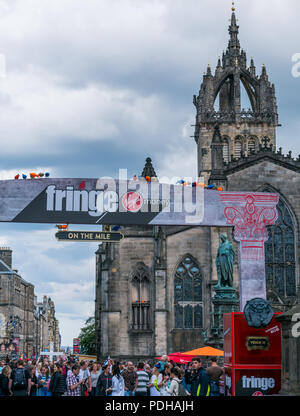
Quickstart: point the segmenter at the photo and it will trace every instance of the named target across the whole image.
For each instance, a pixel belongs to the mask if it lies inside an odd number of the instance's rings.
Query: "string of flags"
[[[134,181],[141,180],[141,181],[154,182],[158,182],[158,178],[156,177],[145,176],[144,178],[144,176],[140,176],[134,175],[133,178]]]
[[[46,178],[50,177],[50,173],[49,172],[43,173],[42,172],[38,174],[33,172],[29,173],[29,175],[30,179],[34,179],[46,177]],[[16,174],[14,178],[16,180],[20,179],[22,177],[24,180],[28,178],[28,175],[24,174],[20,175],[21,174]]]
[[[180,180],[176,182],[176,184],[180,184],[183,186],[188,186],[192,185],[192,187],[200,187],[206,189],[212,190],[223,191],[223,189],[222,187],[218,187],[215,185],[207,185],[203,183],[192,182],[192,183],[187,181],[181,180]]]
[[[180,185],[185,186],[200,187],[206,189],[212,190],[223,191],[223,188],[215,185],[207,185],[203,183],[191,182],[180,179],[182,180],[177,181],[176,184],[182,184]],[[143,180],[149,182],[153,181],[157,182],[159,178],[155,177],[151,178],[150,176],[146,176],[146,177],[134,175],[133,178],[134,181],[141,180]]]

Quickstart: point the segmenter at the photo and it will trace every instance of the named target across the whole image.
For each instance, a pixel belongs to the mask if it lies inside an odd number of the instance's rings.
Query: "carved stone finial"
[[[264,145],[265,150],[268,146],[266,145],[270,142],[270,138],[266,137],[265,137],[261,140]]]

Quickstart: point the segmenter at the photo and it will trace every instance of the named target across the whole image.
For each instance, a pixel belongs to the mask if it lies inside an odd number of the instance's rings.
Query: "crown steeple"
[[[194,138],[198,146],[198,170],[199,176],[205,176],[212,168],[211,156],[214,155],[214,170],[219,162],[219,147],[215,142],[220,130],[220,137],[227,136],[228,146],[225,152],[227,158],[242,156],[247,149],[247,134],[250,140],[259,140],[266,136],[270,137],[275,148],[276,142],[276,128],[278,124],[277,106],[274,86],[270,83],[265,66],[263,66],[261,75],[257,75],[253,57],[248,68],[246,51],[241,48],[239,38],[239,28],[237,21],[234,2],[233,4],[229,29],[229,40],[227,49],[223,52],[222,57],[218,59],[216,69],[213,76],[209,65],[203,77],[203,81],[198,96],[194,96],[194,102],[197,112]],[[244,108],[243,100],[247,94],[249,108]],[[219,126],[219,130],[215,131],[216,122]],[[211,146],[214,135],[213,148]],[[242,89],[246,91],[242,95]]]
[[[237,24],[237,22],[235,13],[235,9],[233,6],[232,9],[231,23],[228,30],[229,30],[230,38],[229,42],[228,47],[231,51],[236,53],[236,56],[239,52],[240,48],[240,43],[238,37],[239,31],[239,27]]]

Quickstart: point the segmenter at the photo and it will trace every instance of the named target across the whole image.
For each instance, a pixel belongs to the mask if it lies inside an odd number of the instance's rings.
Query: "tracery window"
[[[295,252],[295,229],[292,217],[285,203],[280,198],[277,208],[279,217],[275,225],[268,227],[269,239],[265,244],[266,283],[268,288],[275,288],[281,296],[287,297],[296,296],[296,275]]]
[[[235,159],[237,159],[241,158],[242,152],[242,143],[241,139],[237,138],[236,140],[235,138],[234,149],[234,155]]]
[[[203,314],[202,291],[202,277],[199,266],[195,260],[187,254],[179,264],[176,270],[174,278],[174,324],[175,328],[181,328],[186,329],[199,328],[203,328]]]
[[[151,325],[150,324],[150,277],[148,269],[143,263],[138,263],[135,268],[131,282],[132,306],[132,329],[137,330],[149,330]]]
[[[248,154],[249,154],[256,149],[256,142],[255,138],[251,138],[248,142]]]
[[[229,161],[229,143],[228,138],[223,138],[223,158],[224,162],[228,163]]]

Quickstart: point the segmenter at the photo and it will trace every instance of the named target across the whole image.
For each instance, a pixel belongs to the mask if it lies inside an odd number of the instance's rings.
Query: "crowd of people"
[[[152,366],[148,363],[140,362],[135,366],[132,361],[124,362],[117,362],[109,358],[103,363],[84,360],[78,363],[75,358],[61,359],[51,364],[48,358],[42,359],[25,361],[21,360],[6,362],[0,362],[0,396],[117,396],[219,396],[224,394],[223,383],[224,369],[219,366],[215,357],[211,357],[209,364],[196,357],[189,364],[176,364],[165,355],[157,363]]]

